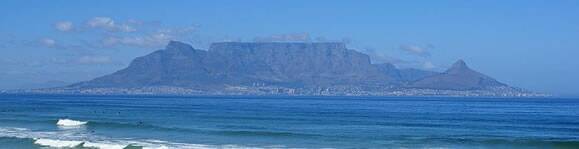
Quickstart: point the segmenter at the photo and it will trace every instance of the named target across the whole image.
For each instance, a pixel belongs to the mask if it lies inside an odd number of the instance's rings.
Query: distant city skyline
[[[99,1],[25,1],[7,0],[0,7],[0,89],[30,88],[63,85],[91,79],[126,67],[132,59],[162,48],[171,40],[187,42],[199,49],[207,49],[210,43],[228,41],[265,42],[269,41],[314,42],[330,41],[347,43],[348,47],[370,55],[375,63],[389,62],[399,67],[409,67],[442,72],[458,59],[464,59],[471,67],[510,85],[536,91],[564,95],[579,95],[579,62],[573,60],[579,53],[579,1],[548,1],[540,0],[518,1],[457,1],[453,0],[435,1],[299,1],[278,1],[274,2],[262,0],[236,1],[130,1],[126,0],[116,1],[109,0]]]

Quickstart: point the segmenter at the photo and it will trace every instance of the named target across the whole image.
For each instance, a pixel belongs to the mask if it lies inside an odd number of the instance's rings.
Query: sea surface
[[[147,96],[68,96],[46,95],[0,95],[0,148],[12,149],[65,148],[248,148],[366,148],[423,149],[467,148],[494,149],[499,148],[575,149],[579,148],[579,99],[561,98],[469,98],[447,97],[281,97],[277,96],[265,97],[237,96],[197,97]]]

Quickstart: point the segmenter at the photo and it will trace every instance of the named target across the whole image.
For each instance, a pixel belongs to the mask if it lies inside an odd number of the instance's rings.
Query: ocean
[[[478,148],[482,149],[513,148],[532,148],[575,149],[579,148],[579,99],[561,98],[475,98],[445,97],[324,97],[240,96],[181,97],[171,96],[94,96],[50,95],[0,95],[0,148],[14,149],[63,148],[102,148],[106,149],[125,148],[281,148],[340,148],[447,149]]]

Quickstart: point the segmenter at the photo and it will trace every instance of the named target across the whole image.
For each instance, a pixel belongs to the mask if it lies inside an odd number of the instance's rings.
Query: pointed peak
[[[169,50],[170,49],[192,49],[194,48],[190,45],[179,41],[170,40],[168,44],[165,49]]]
[[[468,68],[468,67],[464,61],[465,60],[460,59],[458,60],[452,65],[451,69],[454,68]]]
[[[465,60],[460,59],[458,60],[446,71],[447,73],[452,72],[458,72],[466,70],[470,70],[470,69],[464,61]]]

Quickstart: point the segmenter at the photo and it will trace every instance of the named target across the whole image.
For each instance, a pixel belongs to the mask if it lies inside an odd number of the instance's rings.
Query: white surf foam
[[[33,142],[36,144],[43,146],[51,147],[56,148],[71,148],[78,147],[82,146],[83,142],[84,141],[70,141],[62,140],[44,139],[37,139]]]
[[[107,149],[122,149],[128,146],[128,145],[119,144],[111,143],[94,142],[84,142],[83,147],[90,148]]]
[[[68,119],[59,119],[57,123],[58,126],[72,127],[76,127],[84,125],[88,123],[89,122],[83,121],[79,121]]]
[[[85,134],[76,132],[72,133],[68,131],[35,131],[24,128],[12,128],[0,127],[0,137],[11,137],[33,139],[35,144],[36,144],[50,148],[73,148],[78,147],[104,149],[120,149],[125,148],[131,145],[141,147],[144,149],[170,149],[174,148],[185,149],[250,149],[273,148],[284,148],[283,146],[267,147],[252,147],[236,145],[211,145],[201,144],[181,143],[150,139],[141,139],[119,138],[113,138],[93,135],[88,133]]]
[[[119,144],[110,142],[99,142],[79,141],[64,140],[50,139],[46,139],[38,138],[36,139],[35,139],[34,143],[43,146],[53,148],[76,148],[80,147],[85,148],[108,149],[121,149],[125,148],[130,145]]]

